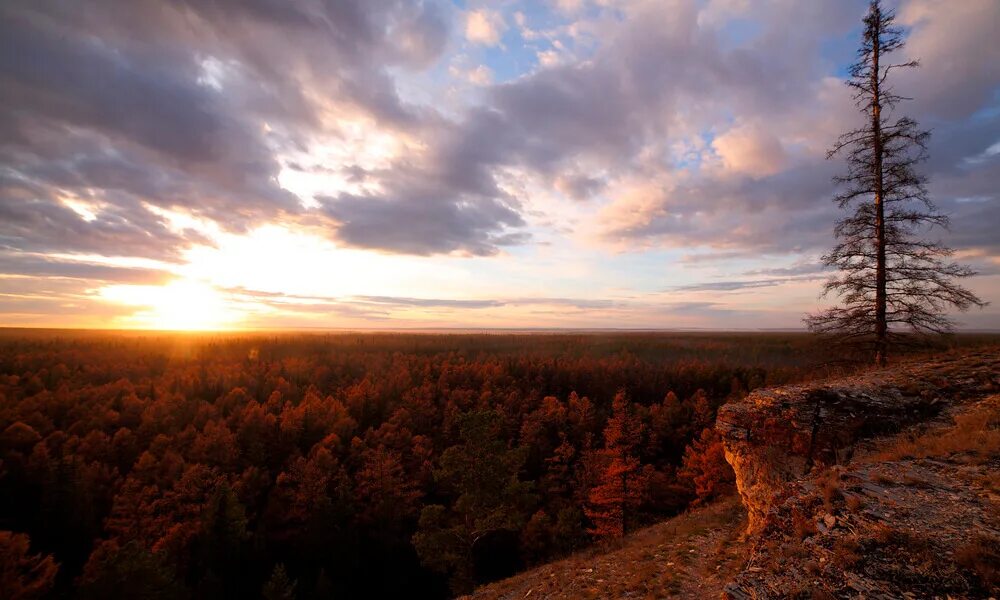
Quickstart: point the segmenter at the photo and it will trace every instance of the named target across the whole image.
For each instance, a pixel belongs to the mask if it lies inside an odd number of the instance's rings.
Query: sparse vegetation
[[[832,550],[832,559],[833,563],[845,569],[851,569],[860,559],[861,546],[854,535],[840,537],[834,544]]]
[[[993,396],[980,403],[973,409],[956,416],[953,425],[932,427],[926,430],[898,437],[868,455],[866,459],[874,461],[887,461],[907,458],[954,457],[964,462],[980,464],[986,461],[1000,457],[1000,396]]]
[[[955,554],[955,559],[958,564],[972,572],[977,578],[982,587],[992,595],[996,595],[1000,590],[1000,537],[981,533],[975,533],[971,542],[961,547]]]
[[[792,513],[792,530],[796,538],[800,540],[818,533],[818,529],[814,520],[808,515],[796,508]]]
[[[736,497],[729,497],[703,506],[659,524],[641,530],[620,540],[617,546],[586,550],[564,559],[502,581],[479,588],[472,597],[476,600],[486,600],[506,598],[544,598],[552,600],[575,600],[579,598],[660,598],[676,596],[693,598],[717,597],[723,586],[741,565],[747,548],[737,542],[746,518]]]
[[[824,505],[828,511],[833,510],[835,503],[844,499],[840,478],[841,470],[837,468],[831,468],[826,471],[819,481],[821,491]]]

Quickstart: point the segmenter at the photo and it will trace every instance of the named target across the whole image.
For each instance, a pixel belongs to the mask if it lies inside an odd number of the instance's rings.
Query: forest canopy
[[[0,547],[3,587],[31,598],[53,593],[88,598],[266,597],[311,598],[393,595],[445,597],[628,531],[732,490],[732,477],[711,427],[718,405],[755,388],[813,377],[828,371],[822,350],[803,334],[540,334],[536,335],[292,334],[177,335],[98,332],[9,332],[0,332]],[[976,336],[961,336],[958,343],[977,343]]]

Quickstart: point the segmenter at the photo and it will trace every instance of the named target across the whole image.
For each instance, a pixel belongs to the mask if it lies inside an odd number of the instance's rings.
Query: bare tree
[[[902,30],[894,25],[894,12],[883,9],[879,0],[873,0],[865,17],[863,40],[847,83],[855,92],[856,105],[866,117],[866,125],[842,135],[827,156],[845,155],[848,166],[847,173],[834,181],[844,189],[835,198],[841,209],[853,209],[853,213],[837,222],[835,233],[839,243],[822,260],[840,272],[825,283],[824,296],[832,292],[841,299],[841,305],[805,318],[810,330],[839,337],[840,341],[870,345],[877,365],[885,366],[890,345],[914,334],[937,334],[951,331],[954,325],[944,312],[951,306],[963,311],[986,303],[954,280],[976,274],[970,268],[947,261],[953,251],[939,242],[928,241],[919,237],[934,227],[948,227],[948,217],[939,213],[927,193],[926,178],[916,172],[916,166],[926,159],[929,133],[907,116],[891,117],[898,103],[908,99],[895,93],[887,79],[894,69],[918,67],[917,61],[893,63],[886,56],[904,46]]]

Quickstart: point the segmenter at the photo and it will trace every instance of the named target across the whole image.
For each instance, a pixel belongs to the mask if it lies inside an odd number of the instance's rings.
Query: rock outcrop
[[[1000,351],[980,351],[909,364],[857,376],[801,385],[757,390],[743,400],[720,407],[716,427],[724,439],[726,458],[736,473],[737,488],[748,511],[748,535],[762,529],[767,514],[788,483],[803,477],[816,467],[842,464],[849,461],[859,441],[897,432],[906,426],[932,418],[946,408],[1000,389]]]
[[[722,597],[737,600],[772,598],[944,598],[963,599],[1000,597],[1000,393],[1000,348],[911,364],[859,376],[806,385],[762,390],[721,410],[717,426],[725,437],[726,455],[736,472],[738,487],[749,514],[747,557],[742,570],[725,588]]]
[[[868,598],[886,600],[901,598],[949,598],[953,600],[997,597],[1000,584],[1000,506],[995,483],[998,461],[985,457],[969,462],[945,457],[923,458],[896,457],[892,460],[859,460],[847,468],[833,467],[820,476],[789,484],[781,499],[770,512],[759,535],[753,538],[747,565],[725,588],[722,597],[734,600],[757,600],[765,598]],[[992,409],[994,416],[1000,403],[996,395]]]

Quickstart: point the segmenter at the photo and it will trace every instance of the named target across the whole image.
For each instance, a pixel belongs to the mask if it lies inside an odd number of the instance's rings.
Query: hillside
[[[633,533],[613,547],[593,548],[570,557],[477,589],[470,597],[476,599],[512,600],[526,598],[574,599],[579,598],[654,598],[675,597],[696,598],[717,597],[727,583],[738,573],[744,558],[744,546],[739,540],[745,521],[745,512],[736,496],[732,496],[722,500]]]
[[[477,590],[473,598],[711,598],[895,598],[902,597],[981,598],[997,596],[1000,577],[1000,409],[1000,351],[991,349],[902,364],[890,369],[810,384],[758,390],[742,401],[722,407],[717,426],[726,440],[727,459],[734,465],[746,514],[735,499],[724,500],[630,535],[617,548],[580,554]]]

